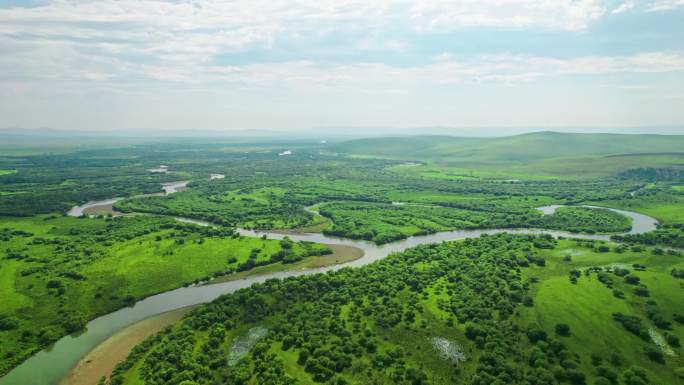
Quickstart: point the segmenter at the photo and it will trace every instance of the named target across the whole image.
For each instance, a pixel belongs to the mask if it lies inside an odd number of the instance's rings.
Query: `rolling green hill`
[[[643,154],[680,153],[684,147],[684,135],[649,135],[599,134],[544,132],[539,132],[506,137],[490,138],[467,138],[444,136],[418,136],[414,137],[359,139],[342,143],[333,148],[336,152],[358,155],[371,155],[405,159],[453,160],[495,162],[526,162],[545,159],[585,157],[631,154]]]
[[[487,139],[444,136],[431,136],[392,137],[376,138],[357,139],[344,142],[334,147],[333,150],[343,153],[392,157],[429,157],[433,154],[440,154],[459,151],[465,151],[470,147],[479,145]]]

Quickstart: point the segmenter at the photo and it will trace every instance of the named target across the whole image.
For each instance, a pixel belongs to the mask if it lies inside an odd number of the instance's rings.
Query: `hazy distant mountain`
[[[32,138],[71,139],[126,138],[133,141],[137,139],[156,139],[171,140],[175,138],[230,138],[276,140],[318,140],[336,141],[367,138],[422,136],[477,137],[503,137],[543,131],[535,128],[460,128],[436,126],[426,127],[399,128],[385,127],[356,127],[340,126],[338,127],[323,127],[289,130],[231,130],[197,129],[170,130],[160,129],[124,129],[113,131],[79,130],[69,130],[49,128],[8,128],[0,129],[0,138],[4,140],[27,140]],[[667,126],[606,129],[596,128],[561,128],[553,131],[573,133],[602,133],[645,134],[684,134],[684,128]]]

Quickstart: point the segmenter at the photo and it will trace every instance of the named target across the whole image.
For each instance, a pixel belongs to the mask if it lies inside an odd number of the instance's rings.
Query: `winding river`
[[[383,245],[378,245],[368,242],[332,237],[317,233],[297,234],[287,234],[293,241],[306,241],[353,246],[362,249],[364,253],[362,257],[344,264],[300,271],[277,272],[253,276],[238,280],[207,285],[192,286],[173,290],[152,296],[137,302],[134,306],[121,309],[95,319],[88,323],[86,331],[76,335],[65,336],[48,349],[39,352],[0,379],[0,385],[56,385],[69,373],[70,369],[92,350],[110,336],[132,324],[152,316],[188,306],[209,302],[220,296],[268,279],[288,277],[320,273],[348,266],[361,266],[383,258],[394,252],[399,252],[418,245],[445,241],[458,240],[505,232],[521,234],[550,234],[556,237],[560,236],[600,240],[610,240],[608,235],[581,234],[558,231],[526,229],[490,229],[488,230],[458,230],[413,237]],[[641,233],[654,230],[657,224],[656,219],[637,213],[613,209],[609,209],[631,218],[633,226],[630,233]],[[87,209],[110,205],[122,198],[113,198],[74,207],[68,214],[74,216],[81,216]],[[240,234],[246,236],[259,236],[266,235],[272,239],[282,239],[286,234],[239,229]],[[166,185],[171,188],[165,188],[166,194],[178,191],[186,186],[188,182],[180,182]],[[544,214],[552,214],[559,205],[539,207]],[[182,221],[205,225],[209,223],[187,218],[175,218]],[[306,207],[310,211],[315,211],[310,207]]]

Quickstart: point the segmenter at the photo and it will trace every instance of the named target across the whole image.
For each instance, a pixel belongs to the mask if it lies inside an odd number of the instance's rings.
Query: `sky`
[[[684,0],[466,0],[454,1],[300,0],[166,0],[0,0],[0,127],[24,128],[45,127],[89,131],[144,130],[295,130],[300,129],[343,130],[347,127],[439,127],[498,128],[502,130],[573,128],[684,127]]]

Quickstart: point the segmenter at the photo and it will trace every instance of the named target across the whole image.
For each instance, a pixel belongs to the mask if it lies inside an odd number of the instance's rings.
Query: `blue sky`
[[[674,126],[684,127],[684,0],[516,0],[406,1],[308,0],[304,1],[134,0],[0,0],[0,127],[48,127],[85,130],[148,129],[294,129],[336,127],[483,127],[551,129],[562,127],[604,128]]]

